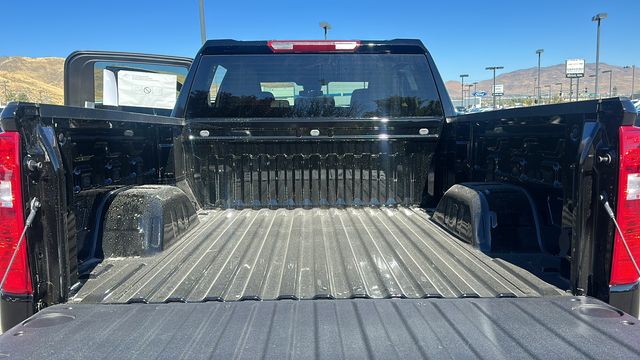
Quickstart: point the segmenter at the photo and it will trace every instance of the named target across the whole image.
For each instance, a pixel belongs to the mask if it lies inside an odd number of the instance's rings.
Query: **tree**
[[[28,102],[29,100],[29,96],[24,92],[15,92],[11,90],[8,90],[6,95],[7,99],[4,100],[7,102],[18,102],[16,101],[24,102]]]
[[[29,97],[26,93],[22,92],[20,92],[16,94],[14,101],[27,102],[29,101]]]

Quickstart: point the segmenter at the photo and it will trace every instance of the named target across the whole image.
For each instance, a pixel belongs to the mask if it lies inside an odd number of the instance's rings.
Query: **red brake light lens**
[[[326,41],[328,40],[273,40],[268,41],[268,45],[272,50],[274,52],[298,53],[313,52],[354,52],[360,45],[360,41],[354,40]]]
[[[640,128],[632,126],[621,126],[619,132],[620,144],[619,148],[620,160],[618,185],[617,210],[616,216],[618,223],[636,262],[640,262]],[[617,231],[616,233],[613,251],[610,285],[632,284],[639,279],[638,275]]]
[[[19,134],[15,132],[0,132],[0,280],[9,263],[15,249],[24,226],[24,219],[21,184],[20,149]],[[32,287],[26,252],[26,241],[23,241],[10,270],[3,288],[3,292],[13,294],[26,295],[32,293]]]

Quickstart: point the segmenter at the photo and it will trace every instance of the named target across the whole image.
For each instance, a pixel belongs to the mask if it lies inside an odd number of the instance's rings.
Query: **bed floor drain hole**
[[[615,318],[620,317],[624,315],[621,311],[605,306],[594,304],[584,304],[574,308],[582,315],[601,318]]]
[[[71,321],[75,319],[75,316],[59,313],[47,313],[26,321],[22,326],[29,328],[41,328],[54,326],[66,323]]]

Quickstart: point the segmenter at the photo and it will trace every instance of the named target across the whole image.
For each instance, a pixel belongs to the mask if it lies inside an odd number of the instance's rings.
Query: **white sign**
[[[567,78],[575,78],[584,77],[585,69],[585,59],[570,59],[566,61],[566,65],[565,69],[566,69],[565,73]]]
[[[493,90],[493,95],[496,96],[500,96],[504,95],[504,85],[502,84],[496,84]]]
[[[122,70],[118,72],[118,104],[124,106],[133,106],[155,108],[172,109],[175,105],[177,94],[177,75],[173,74],[162,74]]]
[[[110,71],[105,69],[104,78],[104,105],[110,105],[129,106],[168,109],[172,109],[175,105],[177,94],[177,75],[171,74],[161,74],[145,72],[123,70],[117,71],[117,93],[113,93],[113,75],[109,76],[105,73]]]

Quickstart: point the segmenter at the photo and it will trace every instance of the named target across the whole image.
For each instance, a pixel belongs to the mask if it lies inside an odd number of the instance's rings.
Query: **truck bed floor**
[[[457,240],[429,220],[429,215],[421,208],[391,208],[212,210],[200,214],[200,224],[170,249],[150,257],[106,259],[85,276],[82,285],[70,301],[87,303],[178,302],[334,298],[360,298],[493,297],[531,297],[562,294],[560,290],[540,280],[530,273],[499,259],[494,259]]]

